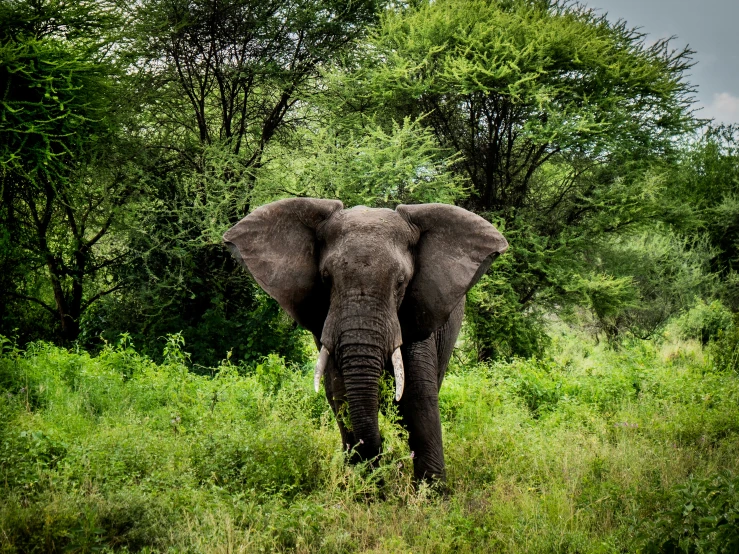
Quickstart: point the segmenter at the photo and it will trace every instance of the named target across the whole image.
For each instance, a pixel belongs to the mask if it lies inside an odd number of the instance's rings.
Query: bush
[[[687,483],[676,486],[669,501],[670,507],[657,514],[655,518],[647,524],[644,532],[644,551],[648,553],[681,552],[688,553],[709,552],[718,554],[739,552],[739,475],[732,475],[728,471],[717,475],[701,479],[689,479]]]
[[[715,368],[721,371],[739,371],[739,315],[735,315],[733,324],[724,329],[720,329],[717,333],[716,340],[709,345],[708,351]]]
[[[192,273],[181,276],[182,282],[166,290],[161,282],[157,287],[150,284],[105,297],[91,306],[82,318],[79,341],[82,346],[92,351],[101,348],[105,342],[116,342],[121,335],[129,335],[138,350],[160,363],[164,336],[180,333],[186,341],[194,366],[207,372],[230,352],[232,361],[252,363],[273,352],[300,364],[306,361],[305,333],[253,280],[246,271],[235,267],[228,273],[220,267],[236,265],[224,247],[222,252],[198,251],[181,262],[161,265],[183,266]],[[143,265],[136,269],[145,275],[133,275],[130,280],[150,278]],[[208,268],[217,262],[221,264],[217,269]],[[202,261],[195,254],[203,255]],[[204,275],[193,275],[196,271]]]
[[[605,241],[596,242],[587,256],[592,259],[591,273],[576,277],[568,287],[573,294],[581,295],[583,305],[592,311],[596,332],[603,332],[610,342],[627,335],[646,340],[661,330],[669,320],[695,303],[695,298],[713,293],[716,277],[708,271],[710,258],[714,253],[704,240],[689,241],[672,232],[658,228],[638,234],[618,236]]]
[[[299,492],[308,492],[316,488],[322,481],[323,472],[321,463],[325,454],[316,445],[316,437],[306,429],[306,420],[260,422],[259,427],[241,426],[237,428],[230,427],[216,434],[210,434],[202,444],[196,446],[193,455],[194,472],[200,483],[218,485],[235,494],[244,490],[258,491],[267,496],[278,495],[290,497]]]
[[[511,266],[510,261],[503,258],[495,264],[492,274],[484,275],[475,287],[468,293],[466,309],[466,332],[477,353],[478,360],[508,360],[518,357],[528,358],[542,355],[549,341],[541,314],[533,311],[526,311],[526,307],[521,305],[517,294],[504,274]]]
[[[725,334],[734,325],[731,312],[717,299],[706,305],[705,300],[700,299],[693,307],[674,320],[674,326],[681,337],[698,340],[705,345],[710,341],[718,338],[720,334]]]
[[[636,529],[645,531],[640,544],[659,552],[677,533],[690,552],[709,551],[731,543],[739,459],[739,373],[711,371],[693,343],[683,356],[665,358],[652,343],[632,341],[619,350],[572,335],[561,326],[547,357],[483,363],[457,360],[439,394],[448,474],[448,497],[437,497],[426,487],[413,487],[408,435],[397,423],[392,377],[381,382],[383,454],[375,471],[347,465],[326,395],[314,393],[309,368],[299,369],[275,354],[253,365],[225,362],[202,375],[192,373],[181,335],[169,335],[162,365],[134,351],[127,337],[94,356],[38,343],[23,353],[6,343],[0,362],[0,552],[120,551],[373,552],[631,552]],[[671,486],[687,482],[684,498]],[[697,514],[682,516],[689,500]],[[714,483],[718,467],[731,471]],[[634,521],[653,521],[637,529]],[[693,527],[681,532],[684,519]]]

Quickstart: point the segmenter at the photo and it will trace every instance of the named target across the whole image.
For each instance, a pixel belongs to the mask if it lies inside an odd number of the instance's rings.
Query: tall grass
[[[739,504],[739,375],[714,369],[698,343],[633,343],[615,351],[564,331],[556,335],[549,359],[489,364],[454,363],[442,389],[441,406],[449,480],[446,496],[412,484],[410,453],[390,401],[392,385],[384,395],[387,414],[381,417],[385,454],[377,471],[346,466],[334,420],[323,395],[313,393],[310,368],[287,367],[279,357],[270,356],[254,369],[238,368],[226,361],[209,376],[192,374],[180,340],[171,338],[161,366],[140,355],[124,340],[94,356],[37,343],[22,353],[5,340],[0,361],[0,552],[64,551],[311,552],[533,552],[720,551],[731,546]]]

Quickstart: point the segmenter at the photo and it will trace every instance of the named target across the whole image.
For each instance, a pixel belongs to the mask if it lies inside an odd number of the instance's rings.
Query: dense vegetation
[[[294,368],[273,354],[248,372],[226,360],[209,375],[193,375],[180,336],[169,336],[162,365],[140,355],[125,338],[94,356],[37,342],[23,353],[6,342],[0,364],[2,434],[0,438],[0,552],[91,551],[101,548],[158,551],[434,552],[500,551],[505,552],[735,552],[739,544],[739,374],[717,366],[696,340],[635,341],[620,352],[559,326],[552,334],[551,357],[544,360],[480,363],[456,360],[442,390],[441,403],[449,472],[449,493],[445,498],[412,486],[408,446],[390,410],[381,420],[386,453],[374,474],[345,465],[333,417],[322,394],[313,393],[310,367]],[[389,382],[384,400],[389,406],[393,388]]]
[[[39,339],[94,349],[128,332],[142,351],[159,360],[164,335],[182,332],[198,366],[213,366],[230,351],[235,361],[256,361],[273,351],[301,364],[300,331],[237,269],[221,244],[221,233],[256,206],[288,195],[340,198],[346,205],[394,206],[403,202],[448,202],[473,210],[500,226],[513,247],[469,299],[469,334],[481,360],[542,354],[547,345],[544,320],[552,311],[590,313],[594,330],[611,341],[627,336],[648,337],[700,298],[735,307],[737,136],[734,129],[702,126],[691,111],[690,50],[673,50],[667,41],[647,45],[639,32],[578,6],[546,0],[393,3],[371,2],[215,0],[148,0],[134,3],[3,0],[0,4],[2,116],[0,120],[2,313],[0,332],[23,343]]]
[[[699,119],[693,111],[690,50],[674,50],[668,40],[650,43],[633,27],[573,3],[554,0],[416,0],[410,2],[310,0],[0,0],[0,551],[187,550],[618,552],[623,551],[733,552],[738,549],[739,206],[739,132]],[[345,466],[326,401],[309,389],[312,342],[233,261],[220,242],[223,232],[253,208],[291,195],[338,198],[347,206],[435,202],[458,204],[494,222],[512,245],[469,294],[463,339],[441,396],[450,479],[445,498],[411,486],[405,443],[390,411],[381,420],[388,452],[375,474]]]

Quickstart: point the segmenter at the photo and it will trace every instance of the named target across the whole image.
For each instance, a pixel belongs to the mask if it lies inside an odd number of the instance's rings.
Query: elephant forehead
[[[347,210],[343,210],[327,224],[324,233],[328,239],[356,239],[360,241],[375,242],[399,242],[408,243],[412,237],[411,229],[405,219],[393,210],[385,208],[370,208],[362,206],[358,206]]]

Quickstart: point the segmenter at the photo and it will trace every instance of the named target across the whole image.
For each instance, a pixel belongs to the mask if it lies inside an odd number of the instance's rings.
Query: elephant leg
[[[409,433],[409,445],[414,454],[414,475],[417,480],[446,480],[438,395],[453,349],[461,327],[465,304],[464,297],[452,312],[447,322],[426,340],[410,344],[402,349],[404,358],[406,382],[404,395],[400,402],[400,412],[403,418],[403,422]]]
[[[333,411],[340,431],[343,449],[348,452],[358,443],[351,429],[348,406],[345,386],[342,378],[338,371],[331,357],[327,364],[324,375],[324,388],[327,399]],[[349,461],[355,463],[360,460],[355,453]]]
[[[431,335],[428,339],[410,344],[402,348],[405,368],[405,390],[399,404],[399,410],[409,434],[409,445],[414,457],[414,476],[417,481],[425,480],[431,482],[438,480],[445,480],[445,470],[438,396],[437,352],[435,336]]]

